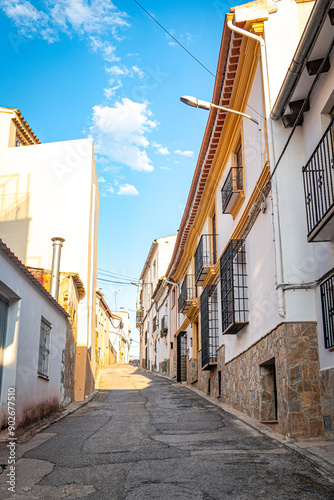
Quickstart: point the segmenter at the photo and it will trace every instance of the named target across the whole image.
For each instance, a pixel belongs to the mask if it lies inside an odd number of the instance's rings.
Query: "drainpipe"
[[[59,275],[60,265],[61,249],[65,240],[65,239],[59,237],[55,237],[50,240],[53,242],[53,246],[52,265],[51,274],[50,293],[55,300],[58,301],[59,285]]]
[[[227,14],[227,25],[230,30],[247,37],[255,40],[260,43],[261,57],[261,64],[265,110],[265,116],[267,127],[268,145],[269,159],[271,170],[275,165],[275,159],[273,143],[272,122],[269,118],[270,114],[269,82],[268,77],[268,73],[265,42],[263,38],[250,32],[235,26],[232,22],[234,14]],[[282,256],[281,237],[279,217],[279,212],[276,177],[274,175],[271,180],[272,186],[273,210],[274,249],[275,253],[275,265],[276,283],[283,283],[283,267]],[[280,287],[277,291],[278,295],[278,314],[283,318],[285,318],[284,296],[284,290]]]

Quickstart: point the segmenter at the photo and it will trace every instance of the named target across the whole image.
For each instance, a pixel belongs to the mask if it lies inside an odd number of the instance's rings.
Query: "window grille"
[[[246,266],[246,261],[245,240],[231,240],[220,260],[221,295],[222,317],[222,330],[223,334],[235,334],[243,328],[248,322],[248,292]]]
[[[181,331],[177,337],[177,382],[183,382],[187,380],[187,375],[186,354],[187,348],[186,331]]]
[[[41,321],[40,330],[39,358],[38,359],[38,374],[48,378],[49,375],[49,362],[50,352],[51,330],[51,324],[46,320],[42,317]]]
[[[154,316],[153,320],[153,324],[152,329],[153,327],[153,334],[156,330],[157,326],[157,316]]]
[[[209,369],[217,364],[218,333],[218,297],[217,290],[215,285],[208,285],[203,291],[201,298],[201,332],[202,354],[202,369]]]
[[[321,284],[321,300],[322,304],[323,324],[324,332],[325,348],[328,349],[334,347],[334,275],[333,275]]]
[[[308,241],[324,241],[331,240],[333,236],[333,228],[334,200],[334,146],[333,142],[334,132],[334,119],[333,119],[309,160],[303,169],[303,176],[305,197],[308,233]]]

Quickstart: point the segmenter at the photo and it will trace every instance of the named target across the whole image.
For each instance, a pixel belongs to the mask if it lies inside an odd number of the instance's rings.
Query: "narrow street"
[[[4,472],[0,477],[0,498],[45,499],[77,498],[123,500],[141,499],[186,500],[218,500],[222,499],[245,500],[263,499],[306,500],[325,500],[333,498],[333,483],[310,462],[275,441],[269,439],[186,388],[166,379],[149,374],[138,368],[126,365],[120,365],[103,370],[100,384],[100,390],[93,400],[20,446],[20,458],[17,464],[17,478],[16,493],[8,492]]]

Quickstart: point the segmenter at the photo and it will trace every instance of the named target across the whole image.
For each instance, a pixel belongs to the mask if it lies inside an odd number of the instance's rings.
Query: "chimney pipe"
[[[61,249],[65,240],[65,239],[59,237],[55,237],[50,240],[54,243],[53,244],[52,265],[51,274],[50,293],[55,300],[58,301],[59,285],[59,273],[60,265]]]

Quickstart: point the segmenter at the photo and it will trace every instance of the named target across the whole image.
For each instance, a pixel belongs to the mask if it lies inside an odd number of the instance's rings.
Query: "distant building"
[[[52,253],[50,241],[54,236],[66,238],[62,253],[61,270],[70,270],[79,274],[87,294],[79,303],[77,313],[76,377],[75,400],[82,400],[94,390],[95,357],[95,304],[99,195],[92,139],[84,139],[53,143],[41,144],[21,114],[20,110],[1,107],[0,112],[0,234],[5,242],[25,265],[37,268],[50,269]]]
[[[161,332],[161,323],[163,316],[166,316],[165,306],[161,307],[165,303],[164,298],[161,302],[161,297],[157,297],[158,288],[162,285],[161,280],[164,277],[171,258],[176,238],[176,235],[169,236],[155,239],[152,244],[144,265],[140,278],[142,285],[140,297],[141,303],[137,312],[137,319],[140,312],[141,317],[140,352],[140,365],[153,371],[159,371],[159,356],[158,347],[160,346]],[[167,354],[163,348],[161,351],[163,358],[160,360],[165,363],[167,372]]]
[[[120,310],[122,311],[113,311],[112,316],[110,322],[111,323],[109,336],[112,347],[116,350],[116,362],[118,363],[125,364],[129,363],[130,339],[129,317],[129,313],[126,311]]]

